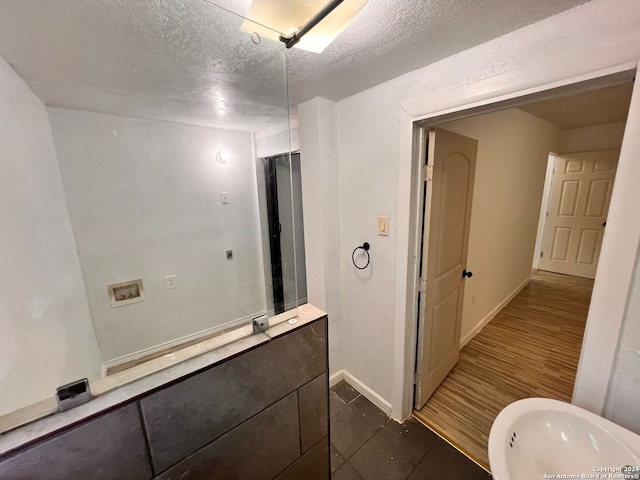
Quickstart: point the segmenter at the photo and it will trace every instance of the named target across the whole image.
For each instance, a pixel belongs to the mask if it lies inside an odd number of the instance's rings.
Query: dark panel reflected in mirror
[[[301,182],[300,153],[294,153],[290,155],[282,155],[263,159],[264,175],[264,201],[267,213],[267,225],[266,232],[263,225],[263,237],[268,237],[271,272],[271,282],[267,278],[267,284],[271,283],[272,296],[275,314],[282,313],[295,304],[306,303],[307,294],[306,281],[306,269],[304,251],[304,238]]]

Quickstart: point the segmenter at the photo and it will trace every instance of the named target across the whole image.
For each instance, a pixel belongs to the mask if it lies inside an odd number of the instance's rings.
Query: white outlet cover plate
[[[165,277],[165,280],[166,290],[178,288],[177,287],[176,275],[170,275]]]

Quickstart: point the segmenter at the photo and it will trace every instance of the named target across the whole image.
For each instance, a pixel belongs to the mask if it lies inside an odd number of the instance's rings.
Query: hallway
[[[519,399],[530,397],[546,397],[566,401],[571,399],[593,284],[593,280],[540,271],[524,289],[502,310],[461,350],[458,363],[422,409],[413,413],[415,417],[467,453],[488,469],[488,436],[493,421],[502,408]]]

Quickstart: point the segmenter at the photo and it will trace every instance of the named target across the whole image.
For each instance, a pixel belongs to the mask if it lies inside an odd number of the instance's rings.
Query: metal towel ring
[[[363,245],[357,247],[353,250],[352,255],[352,261],[354,265],[357,269],[362,270],[366,269],[369,265],[370,261],[370,255],[369,253],[370,245],[368,242],[364,242]],[[362,249],[367,255],[367,260],[366,264],[362,267],[358,266],[355,261],[355,256],[356,252],[360,249]]]

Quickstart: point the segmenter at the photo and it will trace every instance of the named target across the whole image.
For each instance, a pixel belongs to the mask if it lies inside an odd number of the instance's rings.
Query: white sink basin
[[[492,425],[489,438],[489,459],[494,480],[538,480],[554,478],[640,479],[640,436],[588,411],[564,402],[542,398],[531,398],[514,402],[501,411]]]

